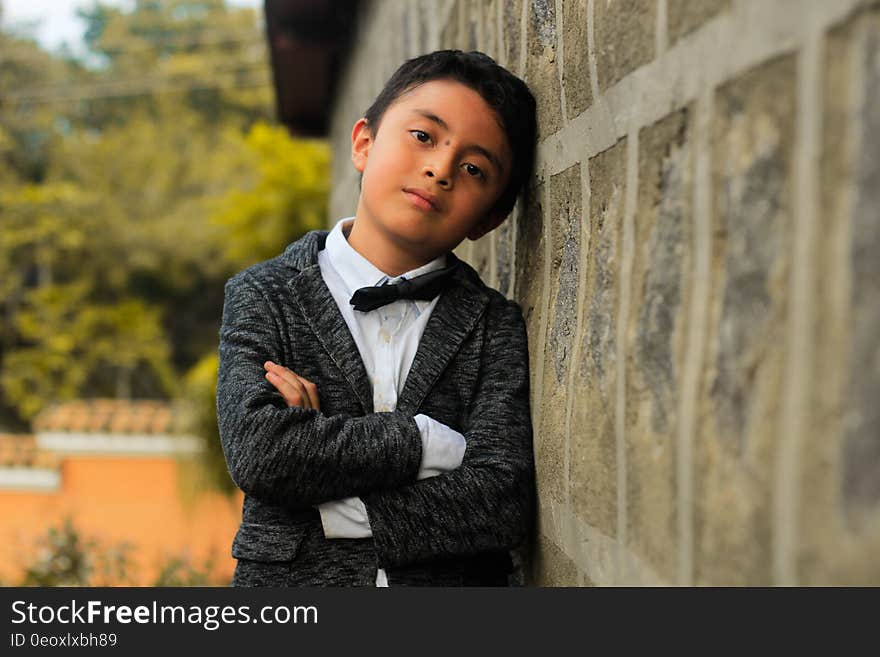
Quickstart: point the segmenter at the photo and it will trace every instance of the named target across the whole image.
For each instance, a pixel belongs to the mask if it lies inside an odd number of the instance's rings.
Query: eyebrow
[[[472,150],[482,155],[492,163],[499,172],[503,171],[500,160],[490,151],[484,147],[478,144],[472,144],[467,147],[467,150]],[[433,122],[445,130],[449,130],[448,124],[441,118],[435,114],[427,110],[417,109],[413,109],[414,112]]]

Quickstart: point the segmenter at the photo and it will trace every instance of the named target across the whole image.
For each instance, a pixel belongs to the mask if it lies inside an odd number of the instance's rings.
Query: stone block
[[[568,118],[572,118],[583,112],[592,102],[588,54],[587,21],[587,0],[572,0],[564,3],[563,41],[564,46],[563,84],[565,92]]]
[[[880,11],[875,11],[869,18],[865,18],[856,41],[858,51],[855,62],[859,93],[853,130],[855,180],[852,213],[850,220],[849,269],[851,285],[851,334],[849,355],[850,373],[846,395],[843,487],[844,501],[850,511],[857,513],[867,511],[880,512],[880,391]]]
[[[550,211],[552,243],[551,248],[551,272],[549,344],[547,351],[555,383],[560,386],[565,383],[572,352],[576,321],[581,226],[583,221],[581,195],[580,166],[577,164],[550,178]]]
[[[542,315],[544,311],[544,238],[543,184],[539,184],[529,190],[526,211],[517,214],[516,265],[516,287],[515,298],[521,306],[526,325],[529,344],[532,409],[540,400],[540,391],[535,380],[537,369],[537,359],[541,357],[539,339]],[[540,436],[536,436],[536,443]]]
[[[495,229],[495,242],[497,289],[509,298],[513,297],[512,282],[512,269],[514,250],[514,239],[515,227],[522,203],[518,201],[512,212],[499,227]]]
[[[732,585],[764,585],[772,583],[772,493],[779,429],[788,306],[792,231],[793,162],[796,92],[795,57],[787,55],[766,61],[726,83],[716,91],[711,140],[713,216],[713,256],[706,357],[699,403],[700,425],[694,448],[695,526],[694,567],[697,584]]]
[[[627,336],[626,416],[627,512],[629,549],[648,562],[664,580],[675,581],[677,574],[677,533],[676,440],[679,425],[678,407],[686,343],[685,281],[690,270],[693,179],[693,159],[689,110],[680,110],[641,130],[639,140],[639,184],[634,236],[635,247],[632,270],[629,321]]]
[[[538,136],[542,138],[558,131],[562,125],[561,100],[561,88],[557,68],[555,4],[552,0],[532,0],[529,7],[527,39],[527,52],[525,79],[536,99],[538,123]]]
[[[469,0],[463,4],[464,18],[464,45],[463,49],[467,51],[476,50],[483,50],[485,46],[483,41],[483,26],[484,2],[481,0]]]
[[[551,238],[550,289],[545,293],[549,297],[547,339],[543,355],[544,360],[542,387],[540,395],[542,405],[539,447],[537,453],[543,473],[544,486],[541,491],[560,502],[564,500],[567,475],[564,469],[567,449],[566,420],[568,393],[568,373],[575,336],[578,286],[578,262],[580,257],[581,201],[580,166],[576,165],[551,177],[549,182],[550,230]]]
[[[501,36],[498,32],[498,13],[502,0],[480,0],[483,7],[482,19],[483,21],[483,38],[480,49],[491,57],[497,62],[501,63],[502,53]]]
[[[401,6],[400,19],[400,36],[402,60],[408,59],[414,56],[416,47],[415,36],[411,31],[411,21],[415,20],[414,12],[418,9],[413,3],[407,3]]]
[[[549,587],[565,587],[578,586],[579,581],[577,567],[570,557],[559,547],[544,535],[538,535],[538,548],[532,564],[532,580],[535,585]]]
[[[429,48],[432,30],[435,29],[433,24],[436,20],[436,16],[433,10],[435,6],[430,0],[419,0],[416,7],[417,35],[417,42],[416,46],[417,54],[422,54],[428,52]]]
[[[696,2],[692,0],[667,0],[667,15],[668,41],[671,46],[682,37],[698,28],[703,24],[720,13],[730,8],[730,0],[700,0]]]
[[[516,74],[521,74],[520,68],[521,28],[522,0],[507,0],[502,3],[501,30],[499,48],[499,63]]]
[[[598,84],[600,91],[604,91],[631,72],[652,60],[655,56],[656,0],[596,0],[594,4],[594,39],[596,52]]]
[[[440,32],[439,45],[440,49],[465,49],[467,37],[463,25],[463,15],[465,3],[461,0],[455,0],[449,12],[447,22]]]
[[[490,286],[491,240],[493,239],[490,233],[475,241],[471,245],[469,264],[477,271],[484,283]]]
[[[877,314],[880,307],[878,257],[880,226],[876,189],[880,183],[877,160],[880,89],[877,76],[877,44],[880,37],[880,9],[856,11],[828,33],[823,49],[822,130],[820,161],[820,221],[812,283],[816,291],[814,373],[810,388],[809,416],[801,456],[800,538],[797,559],[798,584],[811,585],[880,585],[880,510],[876,495],[880,433],[877,422],[878,376],[880,321]]]
[[[573,511],[587,523],[609,537],[617,534],[617,445],[615,428],[617,367],[616,322],[619,293],[619,253],[625,202],[627,146],[625,137],[609,149],[589,159],[590,194],[589,213],[589,247],[584,295],[584,324],[579,354],[571,392],[575,397],[571,421],[570,489]]]

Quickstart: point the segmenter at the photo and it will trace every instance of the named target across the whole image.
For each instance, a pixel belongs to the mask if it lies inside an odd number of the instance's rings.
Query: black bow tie
[[[401,299],[431,300],[447,288],[452,280],[452,274],[457,267],[457,263],[448,267],[423,274],[408,280],[403,280],[395,284],[386,283],[380,286],[363,287],[356,290],[350,300],[355,310],[367,312]]]

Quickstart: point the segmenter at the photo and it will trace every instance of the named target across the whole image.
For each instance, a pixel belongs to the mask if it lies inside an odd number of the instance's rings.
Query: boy
[[[532,521],[534,489],[527,342],[520,307],[484,285],[475,271],[450,253],[464,238],[477,239],[503,222],[531,173],[535,144],[535,101],[525,84],[481,52],[439,51],[403,63],[352,132],[352,160],[362,179],[355,218],[340,220],[331,231],[312,231],[288,247],[282,255],[241,272],[227,283],[221,332],[217,406],[221,439],[231,477],[245,493],[242,523],[233,543],[233,556],[238,559],[233,586],[346,585],[506,585],[512,568],[509,550],[524,541]]]

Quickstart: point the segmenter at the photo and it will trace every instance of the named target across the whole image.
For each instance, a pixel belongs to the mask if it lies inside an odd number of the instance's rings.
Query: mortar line
[[[681,39],[652,61],[633,71],[599,95],[593,29],[593,0],[588,0],[588,39],[591,83],[593,90],[593,102],[580,114],[568,121],[555,133],[546,137],[538,146],[539,151],[547,155],[554,154],[552,174],[567,168],[577,161],[589,158],[607,149],[628,133],[633,125],[643,126],[653,124],[671,112],[696,100],[703,85],[717,86],[774,57],[791,52],[806,39],[807,28],[800,22],[791,22],[787,15],[779,13],[772,3],[752,2],[740,5],[711,19],[694,32]],[[803,11],[813,14],[815,26],[823,30],[847,15],[859,4],[859,0],[839,0],[833,3],[820,0],[803,1]],[[571,145],[587,140],[587,151]]]
[[[556,50],[556,72],[559,83],[560,95],[560,108],[563,124],[568,120],[566,96],[563,78],[564,66],[564,47],[563,0],[555,0],[555,12]]]
[[[655,27],[655,58],[659,57],[668,49],[668,9],[667,0],[657,0],[657,13]]]
[[[529,2],[523,2],[521,7],[520,26],[519,57],[517,75],[521,78],[525,77],[527,50],[528,24]]]
[[[544,357],[546,346],[546,336],[548,325],[548,306],[550,282],[550,261],[552,256],[551,247],[552,231],[549,204],[549,180],[545,180],[542,189],[542,204],[544,243],[544,254],[541,273],[542,281],[542,292],[540,300],[540,306],[535,308],[535,312],[539,312],[540,320],[534,381],[535,385],[533,407],[535,412],[533,420],[533,430],[541,433],[541,425],[543,414],[543,392]]]
[[[819,187],[818,160],[821,125],[820,63],[822,52],[822,32],[813,31],[807,38],[798,54],[797,69],[797,112],[795,120],[795,179],[792,209],[793,246],[790,280],[786,359],[780,435],[777,452],[773,502],[773,578],[776,585],[797,586],[797,549],[799,526],[800,451],[808,413],[810,376],[812,371],[813,356],[811,348],[814,313],[812,294],[812,258],[816,230],[818,201],[816,191]]]
[[[682,383],[682,392],[679,404],[679,428],[676,445],[677,517],[678,545],[678,585],[691,587],[694,582],[694,446],[703,360],[708,328],[709,299],[711,291],[712,227],[711,129],[714,106],[713,88],[706,86],[700,96],[695,107],[693,164],[694,168],[693,197],[694,208],[692,226],[694,260],[691,264],[693,275],[690,296],[686,349]]]
[[[587,32],[588,54],[588,63],[590,78],[592,104],[594,104],[599,97],[598,77],[597,68],[597,61],[595,53],[594,20],[594,4],[595,0],[587,0]]]
[[[620,586],[620,579],[616,577],[614,561],[620,561],[626,564],[626,569],[630,576],[630,582],[637,586],[669,586],[673,583],[665,580],[656,572],[651,564],[612,536],[561,508],[558,502],[547,498],[539,500],[540,533],[560,548],[559,543],[554,542],[553,537],[563,535],[572,535],[578,546],[576,565],[579,571],[586,575],[598,586]]]

